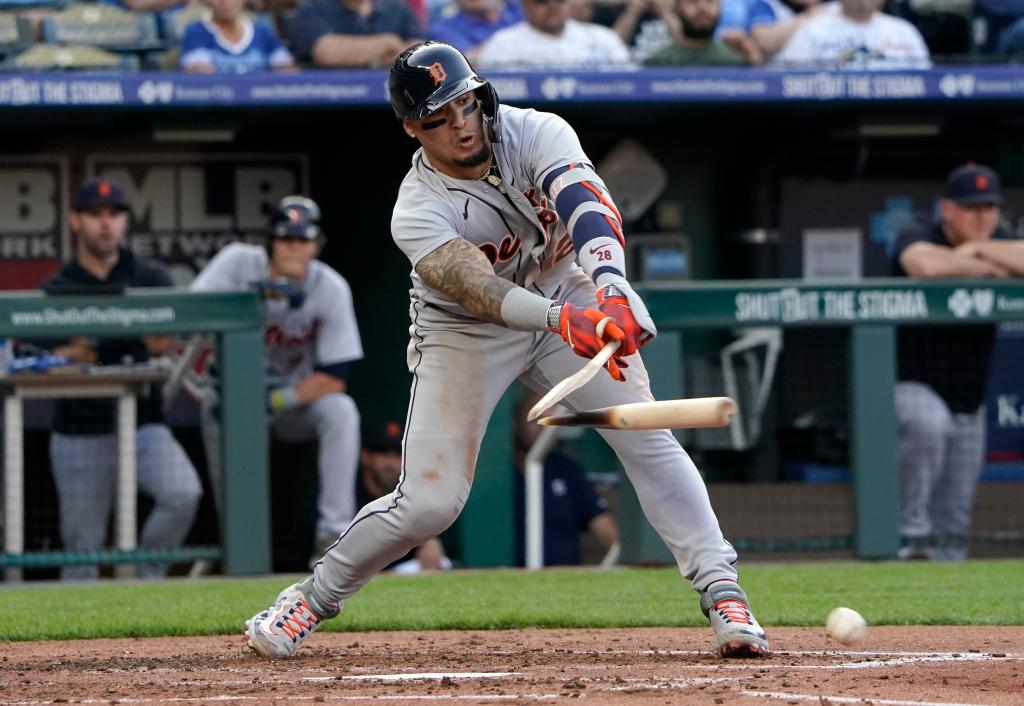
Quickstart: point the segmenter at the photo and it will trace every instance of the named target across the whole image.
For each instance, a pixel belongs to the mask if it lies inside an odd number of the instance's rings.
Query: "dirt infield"
[[[838,648],[820,629],[777,628],[769,631],[775,654],[755,661],[724,661],[710,654],[710,629],[631,629],[402,633],[319,633],[290,661],[263,661],[246,650],[242,636],[19,643],[0,643],[0,704],[92,703],[96,704],[373,702],[378,703],[524,703],[578,699],[597,704],[844,704],[848,703],[973,705],[986,706],[1024,704],[1024,627],[881,627],[872,629],[866,643],[855,650]]]

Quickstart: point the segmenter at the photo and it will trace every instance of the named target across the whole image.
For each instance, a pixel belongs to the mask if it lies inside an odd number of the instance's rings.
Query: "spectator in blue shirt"
[[[581,465],[556,451],[548,454],[543,463],[543,562],[545,566],[577,565],[582,563],[581,538],[583,533],[590,532],[603,552],[608,553],[618,542],[618,529],[605,501],[597,495]],[[526,422],[526,413],[541,397],[535,393],[527,392],[516,404],[514,414],[514,455],[516,468],[515,513],[517,563],[525,566],[525,483],[523,471],[526,454],[541,431],[539,424]]]
[[[440,19],[433,24],[428,32],[429,38],[446,42],[453,45],[465,54],[471,63],[475,63],[481,45],[498,30],[516,24],[524,19],[518,0],[507,2],[503,0],[456,0],[457,11],[451,15]]]
[[[185,71],[209,73],[242,73],[254,71],[277,70],[290,70],[295,68],[294,59],[269,26],[261,22],[254,22],[241,14],[244,0],[208,0],[212,13],[212,18],[191,23],[186,29],[182,41],[180,64]]]
[[[422,39],[424,32],[414,13],[403,0],[303,0],[289,26],[287,31],[293,50],[301,62],[323,67],[344,67],[351,68],[388,66],[401,51]]]

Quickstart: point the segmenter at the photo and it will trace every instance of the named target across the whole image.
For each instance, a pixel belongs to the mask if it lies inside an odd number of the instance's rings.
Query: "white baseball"
[[[859,613],[849,608],[843,607],[836,607],[829,614],[826,621],[826,632],[838,642],[846,646],[854,646],[861,643],[865,639],[867,632],[867,623]]]

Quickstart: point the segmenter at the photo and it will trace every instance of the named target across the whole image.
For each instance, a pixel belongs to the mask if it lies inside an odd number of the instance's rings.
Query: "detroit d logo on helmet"
[[[436,85],[441,85],[447,77],[447,74],[443,66],[440,62],[435,62],[428,68],[429,74],[433,79]]]

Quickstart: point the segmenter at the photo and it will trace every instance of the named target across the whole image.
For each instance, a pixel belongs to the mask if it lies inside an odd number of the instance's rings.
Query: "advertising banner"
[[[0,156],[0,258],[0,288],[5,290],[34,288],[48,275],[54,271],[67,254],[69,246],[66,220],[67,202],[67,161],[61,156],[42,155],[33,157],[17,156]]]
[[[176,283],[185,285],[226,244],[237,241],[264,243],[269,212],[283,196],[308,192],[307,160],[304,154],[99,154],[86,157],[86,173],[114,180],[123,186],[131,213],[129,245],[137,255],[158,260],[168,266]]]

